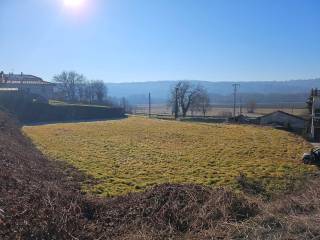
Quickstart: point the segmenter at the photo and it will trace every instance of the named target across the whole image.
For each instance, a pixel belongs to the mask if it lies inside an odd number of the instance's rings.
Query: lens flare
[[[65,7],[69,8],[78,9],[84,7],[84,6],[86,2],[86,0],[63,0],[64,4]]]

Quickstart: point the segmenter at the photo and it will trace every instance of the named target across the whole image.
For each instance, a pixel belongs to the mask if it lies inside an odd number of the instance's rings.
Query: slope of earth
[[[60,166],[44,157],[21,133],[16,124],[4,114],[0,112],[0,239],[6,240],[19,239],[49,240],[56,239],[115,239],[120,240],[201,239],[291,239],[295,240],[316,239],[320,238],[320,199],[319,176],[315,176],[307,181],[302,190],[286,195],[281,195],[278,200],[264,202],[255,196],[236,193],[222,188],[214,189],[197,185],[188,185],[166,184],[154,187],[145,192],[130,194],[113,198],[96,198],[85,195],[79,189],[79,181],[83,181],[83,176],[68,165]]]
[[[85,123],[59,124],[25,127],[24,131],[39,147],[46,155],[53,159],[63,160],[95,179],[96,184],[84,184],[83,189],[90,192],[106,196],[118,195],[134,191],[140,191],[151,186],[164,183],[181,183],[200,184],[208,186],[230,186],[234,188],[238,187],[236,178],[241,173],[245,174],[249,179],[260,182],[268,192],[281,191],[300,183],[308,173],[316,171],[316,167],[303,165],[300,160],[302,153],[309,149],[310,145],[300,137],[286,132],[264,127],[237,125],[224,125],[189,123],[149,119],[136,117],[131,117],[125,120]]]
[[[82,176],[73,169],[67,166],[60,166],[47,160],[21,133],[15,123],[4,114],[0,112],[0,239],[6,240],[21,239],[49,240],[56,239],[165,239],[172,238],[177,239],[189,233],[201,231],[224,222],[241,222],[256,215],[258,211],[257,203],[241,195],[222,189],[214,190],[200,186],[192,185],[171,185],[167,184],[150,189],[148,192],[123,196],[115,198],[101,199],[87,197],[80,192],[78,181],[83,181]],[[219,232],[221,236],[230,234]]]

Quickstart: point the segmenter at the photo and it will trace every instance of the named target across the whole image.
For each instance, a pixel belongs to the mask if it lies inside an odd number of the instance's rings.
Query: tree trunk
[[[184,112],[183,114],[183,118],[185,118],[186,117],[186,113]]]
[[[183,111],[183,118],[185,118],[187,113],[187,110],[185,109],[181,110]]]

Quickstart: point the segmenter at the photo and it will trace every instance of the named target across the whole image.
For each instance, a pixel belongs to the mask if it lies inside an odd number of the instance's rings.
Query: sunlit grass
[[[49,104],[51,105],[60,106],[84,106],[97,107],[108,108],[108,106],[102,105],[88,104],[74,103],[76,104],[70,103],[54,100],[49,100]]]
[[[301,138],[286,132],[264,127],[237,125],[188,123],[160,120],[152,120],[136,117],[131,117],[127,119],[112,121],[85,123],[60,124],[24,127],[25,133],[30,136],[43,152],[54,159],[66,161],[82,171],[98,180],[96,185],[91,186],[84,183],[82,188],[86,191],[107,196],[123,194],[132,191],[139,191],[156,184],[168,182],[177,183],[194,183],[212,186],[226,186],[237,187],[235,178],[241,172],[245,173],[248,177],[262,182],[269,191],[283,190],[289,185],[302,180],[305,174],[317,170],[313,167],[301,164],[301,155],[310,148],[309,144]]]

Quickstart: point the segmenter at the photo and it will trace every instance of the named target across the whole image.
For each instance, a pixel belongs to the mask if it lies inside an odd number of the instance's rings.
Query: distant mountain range
[[[316,79],[304,80],[274,81],[239,82],[240,84],[239,93],[244,99],[253,98],[258,102],[262,100],[266,103],[273,99],[275,102],[278,96],[279,101],[292,102],[305,102],[307,96],[312,88],[320,88],[320,78]],[[153,82],[148,82],[115,83],[107,83],[108,91],[109,96],[118,98],[125,97],[128,99],[131,104],[146,104],[148,101],[148,93],[150,92],[152,97],[153,103],[165,103],[168,98],[170,90],[178,81],[157,81]],[[210,95],[212,100],[217,103],[226,103],[232,101],[231,96],[233,92],[232,82],[220,82],[200,81],[192,80],[191,82],[196,85],[199,84],[206,88]],[[276,99],[273,98],[277,95]]]

